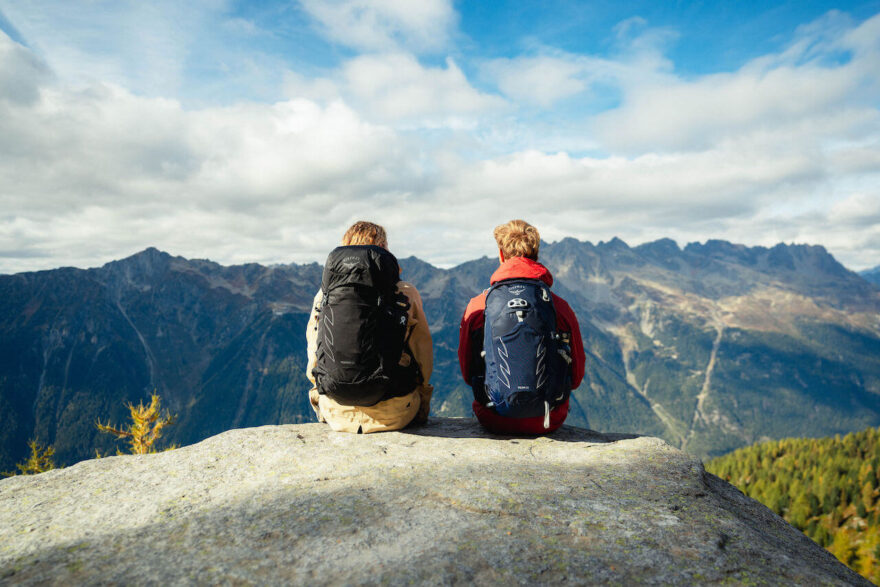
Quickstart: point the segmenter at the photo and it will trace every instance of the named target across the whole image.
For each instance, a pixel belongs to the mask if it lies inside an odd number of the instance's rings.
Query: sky
[[[551,242],[570,236],[595,243],[618,237],[633,245],[664,238],[686,243],[718,238],[757,247],[784,242],[823,245],[851,270],[880,266],[880,1],[696,2],[365,0],[16,1],[0,0],[0,274],[68,266],[91,267],[153,247],[190,258],[207,258],[224,264],[322,262],[350,224],[363,218],[386,226],[391,251],[446,267],[496,252],[491,230],[511,218],[527,219]]]

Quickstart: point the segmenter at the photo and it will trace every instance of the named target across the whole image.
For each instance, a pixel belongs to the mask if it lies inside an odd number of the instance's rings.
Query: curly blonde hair
[[[385,229],[381,226],[377,224],[365,221],[358,221],[353,224],[345,233],[342,239],[342,245],[346,246],[353,245],[376,245],[387,249],[387,237]]]
[[[494,238],[505,259],[516,257],[525,257],[537,261],[540,243],[540,234],[536,228],[523,220],[515,219],[494,228]]]

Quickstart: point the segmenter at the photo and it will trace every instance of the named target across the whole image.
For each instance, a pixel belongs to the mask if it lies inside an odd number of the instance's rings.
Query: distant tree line
[[[880,429],[872,428],[859,432],[831,438],[809,439],[786,439],[753,445],[715,459],[705,465],[708,471],[733,484],[747,495],[761,502],[832,553],[842,562],[876,584],[880,584],[880,505],[878,498],[880,478]]]

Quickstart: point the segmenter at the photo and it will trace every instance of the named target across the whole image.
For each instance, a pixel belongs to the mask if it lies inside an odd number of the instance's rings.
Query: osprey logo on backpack
[[[350,270],[359,265],[363,265],[363,262],[361,258],[357,256],[349,256],[342,259],[339,263],[345,268]]]
[[[384,248],[371,246],[340,246],[329,255],[325,265],[322,280],[323,297],[318,320],[318,345],[316,351],[316,364],[313,371],[318,391],[345,405],[369,406],[388,398],[406,395],[417,386],[421,372],[407,345],[407,318],[409,305],[407,297],[397,292],[399,268],[396,258]],[[401,361],[404,352],[410,355],[410,361]]]
[[[520,418],[546,416],[549,410],[564,402],[570,393],[570,372],[567,347],[556,329],[556,314],[551,297],[544,283],[537,280],[524,279],[498,283],[489,289],[486,298],[483,348],[485,352],[485,378],[481,383],[490,406],[502,416]]]

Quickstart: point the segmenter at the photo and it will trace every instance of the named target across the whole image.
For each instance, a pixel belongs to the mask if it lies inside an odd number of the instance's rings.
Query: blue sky
[[[136,2],[0,2],[0,273],[73,265],[90,267],[153,245],[188,257],[208,257],[223,263],[320,261],[351,222],[364,217],[387,225],[393,251],[447,266],[492,252],[491,228],[514,216],[536,223],[547,241],[569,236],[595,242],[619,236],[632,245],[668,236],[682,244],[718,237],[755,246],[797,241],[823,245],[856,270],[880,263],[880,2],[478,2],[363,0]]]

